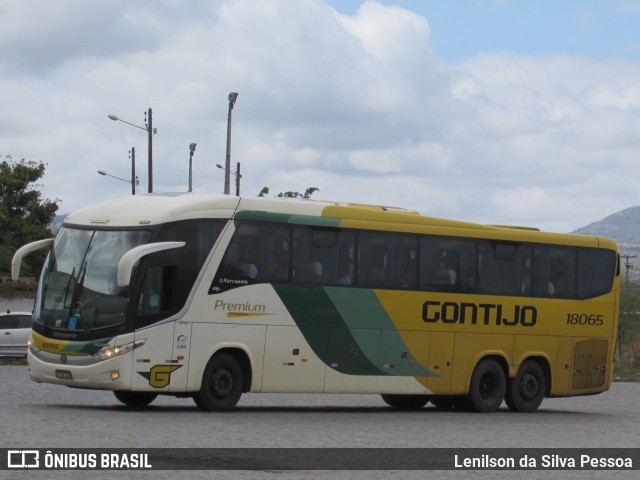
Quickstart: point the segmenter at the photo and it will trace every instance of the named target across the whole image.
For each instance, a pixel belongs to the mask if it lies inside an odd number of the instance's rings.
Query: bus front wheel
[[[149,392],[118,391],[113,391],[114,394],[117,400],[126,405],[130,407],[137,408],[141,408],[145,407],[151,403],[157,396],[157,394]]]
[[[202,383],[200,391],[194,394],[194,401],[199,408],[206,411],[228,411],[233,409],[239,401],[243,388],[243,373],[242,368],[236,359],[231,355],[227,353],[221,353],[213,356],[204,371]]]
[[[494,412],[499,408],[505,397],[506,389],[506,379],[504,371],[498,362],[492,359],[484,359],[476,366],[471,379],[468,401],[470,408],[478,412],[485,413]]]
[[[537,362],[530,360],[526,360],[519,368],[514,379],[511,380],[506,391],[505,401],[510,409],[517,412],[532,412],[538,409],[544,398],[546,389],[546,380],[544,372],[541,366]]]

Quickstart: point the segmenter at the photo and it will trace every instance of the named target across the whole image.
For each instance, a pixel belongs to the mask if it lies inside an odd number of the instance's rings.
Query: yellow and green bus
[[[388,405],[399,408],[419,408],[430,402],[437,407],[492,412],[505,402],[512,411],[536,411],[544,398],[593,394],[608,390],[612,379],[620,290],[619,249],[611,239],[550,233],[530,228],[484,225],[434,218],[399,208],[289,199],[174,194],[133,196],[87,207],[68,216],[56,237],[24,246],[14,255],[13,276],[18,276],[22,256],[35,249],[52,246],[39,279],[27,365],[33,380],[83,388],[112,390],[119,401],[137,407],[149,404],[158,395],[190,396],[205,411],[233,410],[243,392],[332,393],[379,393]]]

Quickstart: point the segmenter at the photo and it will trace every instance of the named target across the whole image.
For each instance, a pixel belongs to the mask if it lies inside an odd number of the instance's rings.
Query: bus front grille
[[[604,385],[606,374],[606,364],[608,345],[608,340],[604,339],[593,339],[578,342],[575,346],[573,364],[572,390],[583,390],[601,387]]]

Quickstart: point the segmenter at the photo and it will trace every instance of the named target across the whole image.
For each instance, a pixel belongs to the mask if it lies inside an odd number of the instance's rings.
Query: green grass
[[[636,382],[640,381],[640,369],[626,364],[619,362],[615,364],[614,371],[614,381],[619,381]]]
[[[26,358],[8,358],[0,357],[0,366],[5,365],[17,365],[26,366],[27,364]]]

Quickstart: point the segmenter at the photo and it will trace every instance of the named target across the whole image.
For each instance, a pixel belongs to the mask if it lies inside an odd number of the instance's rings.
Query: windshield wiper
[[[70,275],[66,285],[63,291],[57,296],[54,304],[50,310],[46,320],[44,323],[45,326],[48,326],[62,299],[64,299],[63,304],[63,310],[67,308],[66,301],[71,282],[75,280],[75,275],[76,268],[74,267]],[[43,305],[46,300],[46,297],[43,297]]]
[[[80,296],[83,286],[86,275],[87,265],[86,260],[81,269],[78,280],[75,284],[73,291],[69,308],[68,324],[67,328],[70,330],[75,330],[79,319],[76,313],[77,310],[82,315],[82,307],[79,301]]]

